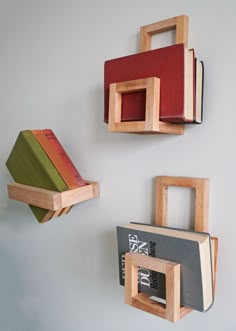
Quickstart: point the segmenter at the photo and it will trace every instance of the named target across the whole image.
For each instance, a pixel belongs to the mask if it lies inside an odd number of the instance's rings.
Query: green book
[[[65,183],[55,167],[33,134],[30,130],[25,130],[20,132],[14,145],[6,164],[7,167],[14,180],[18,183],[60,192],[67,191],[68,187]],[[39,222],[45,221],[51,218],[53,213],[51,211],[35,206],[29,205],[32,211]]]

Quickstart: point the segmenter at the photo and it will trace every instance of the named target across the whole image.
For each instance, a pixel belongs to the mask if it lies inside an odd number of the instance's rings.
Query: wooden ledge
[[[87,185],[82,187],[62,192],[58,192],[35,187],[16,183],[10,184],[8,186],[8,194],[9,198],[32,205],[47,209],[54,211],[60,210],[64,208],[69,207],[78,203],[97,197],[99,194],[99,184],[96,182],[86,181]]]

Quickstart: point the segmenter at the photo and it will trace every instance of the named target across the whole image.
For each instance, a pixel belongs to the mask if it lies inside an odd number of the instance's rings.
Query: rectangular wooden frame
[[[180,15],[182,16],[179,16],[164,20],[144,26],[143,25],[140,29],[140,52],[142,52],[147,51],[151,49],[151,36],[160,33],[167,31],[176,29],[176,44],[183,43],[187,49],[188,47],[188,32],[189,20],[188,16],[184,15]]]
[[[209,180],[204,178],[175,177],[167,176],[156,176],[156,208],[155,221],[156,225],[163,226],[167,226],[167,215],[168,193],[168,186],[173,186],[186,187],[195,189],[195,211],[194,230],[201,232],[208,232],[208,218],[209,196]]]
[[[155,224],[159,226],[167,226],[167,216],[168,194],[168,186],[186,187],[195,189],[195,212],[194,227],[194,231],[201,232],[208,232],[208,220],[209,198],[209,179],[205,178],[178,177],[170,176],[156,176],[156,201],[155,220]],[[212,261],[213,276],[214,288],[214,292],[216,287],[216,272],[217,268],[218,246],[218,238],[214,237],[211,237]],[[185,307],[181,306],[179,307],[180,313],[180,318],[193,311],[192,309]]]

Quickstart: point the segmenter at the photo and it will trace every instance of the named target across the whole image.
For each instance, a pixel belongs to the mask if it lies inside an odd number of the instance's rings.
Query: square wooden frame
[[[180,264],[161,259],[156,258],[135,253],[125,253],[125,303],[132,306],[166,319],[172,322],[176,322],[180,317]],[[149,298],[149,295],[142,293],[138,293],[138,267],[142,267],[151,270],[162,273],[166,275],[166,304],[160,303]]]
[[[184,126],[180,124],[167,123],[159,121],[160,93],[160,79],[156,77],[147,78],[134,80],[110,84],[109,91],[109,118],[108,125],[109,131],[115,132],[140,133],[163,133],[184,134]],[[146,90],[145,120],[146,121],[127,121],[123,122],[121,121],[122,103],[122,93],[130,93],[142,90]]]

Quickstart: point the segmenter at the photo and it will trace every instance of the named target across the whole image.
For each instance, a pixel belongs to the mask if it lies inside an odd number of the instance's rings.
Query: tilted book
[[[164,227],[144,225],[145,224],[132,223],[132,224],[117,227],[118,254],[119,260],[119,274],[120,284],[124,286],[125,274],[125,252],[132,252],[168,260],[173,262],[180,263],[181,277],[181,305],[203,312],[209,309],[213,303],[214,294],[213,293],[213,280],[211,254],[211,243],[209,234]],[[138,276],[139,291],[143,292],[165,300],[165,275],[149,270],[143,268],[139,268]]]
[[[34,135],[46,153],[49,158],[52,162],[69,188],[69,189],[73,189],[87,185],[83,179],[75,166],[71,160],[63,147],[54,133],[51,129],[45,129],[43,130],[32,130],[33,135]]]
[[[170,46],[139,53],[106,61],[104,67],[104,121],[108,123],[109,109],[109,87],[111,83],[115,83],[151,77],[156,77],[160,78],[160,120],[168,122],[193,122],[194,118],[194,95],[195,91],[194,68],[194,50],[189,50],[182,44],[178,44]],[[145,120],[145,91],[138,91],[131,93],[124,93],[122,96],[122,113],[121,117],[122,121],[132,121]]]
[[[30,130],[25,130],[20,132],[6,163],[8,169],[14,180],[18,183],[60,192],[67,191],[68,187],[65,183],[55,167],[33,134]],[[32,211],[39,222],[45,222],[53,216],[54,212],[40,207],[29,205]]]

